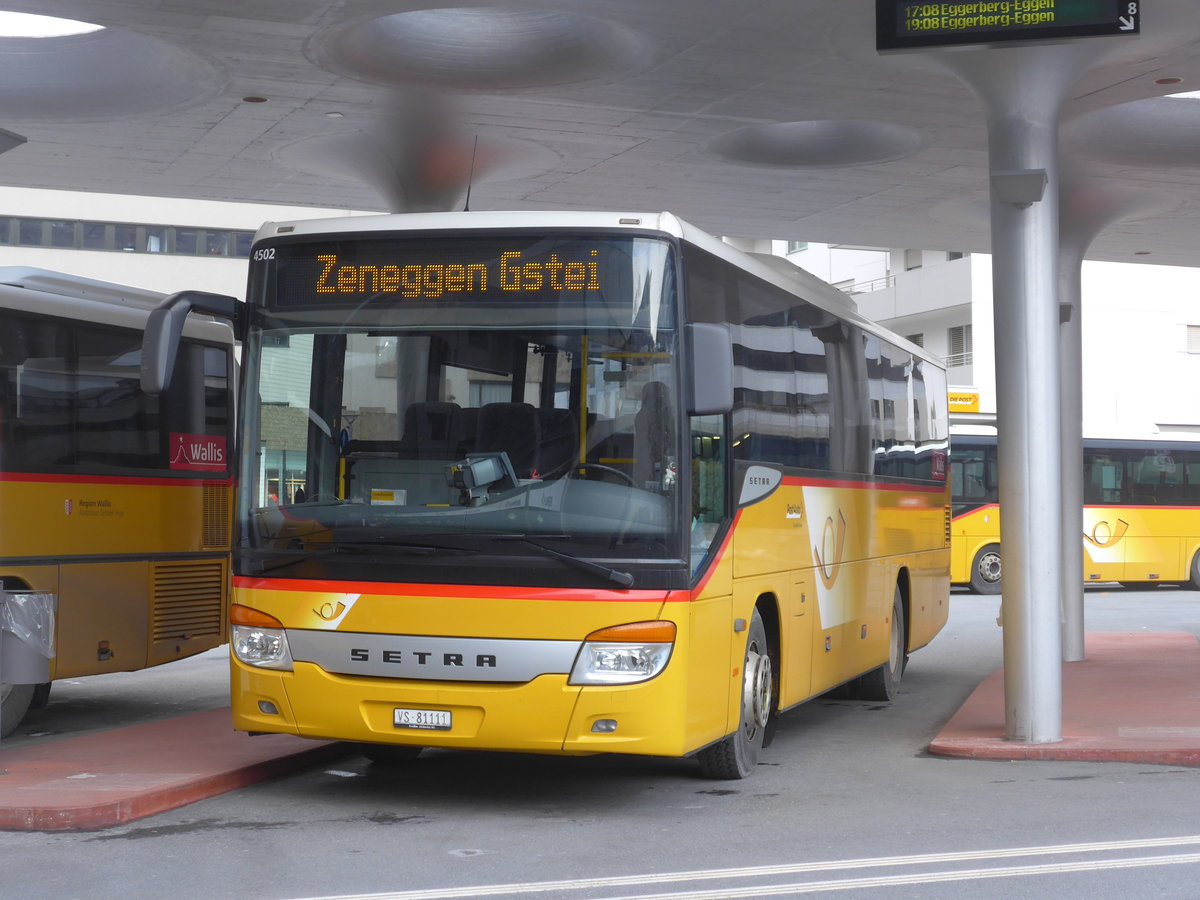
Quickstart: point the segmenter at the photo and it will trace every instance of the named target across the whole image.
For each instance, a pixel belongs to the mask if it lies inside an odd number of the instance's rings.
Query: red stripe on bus
[[[1083,510],[1102,511],[1112,511],[1116,514],[1126,511],[1153,512],[1176,511],[1197,511],[1200,507],[1193,505],[1161,505],[1151,506],[1143,505],[1098,504],[1084,506]],[[979,506],[953,517],[954,521],[987,511],[1000,511],[1000,505],[994,503]]]
[[[1093,506],[1085,506],[1084,510],[1111,510],[1115,512],[1128,511],[1151,512],[1174,511],[1197,511],[1200,507],[1196,505],[1157,505],[1151,506],[1140,504],[1129,504],[1125,505],[1115,504],[1098,504]]]
[[[915,485],[911,484],[842,479],[824,479],[813,477],[791,476],[784,476],[782,483],[789,486],[805,486],[875,490],[897,492],[911,492],[937,494],[944,493],[945,487],[938,485]]]
[[[318,593],[342,593],[492,599],[519,599],[554,602],[688,602],[690,593],[684,591],[640,590],[587,590],[575,588],[519,587],[488,585],[462,585],[344,581],[235,576],[232,583],[235,588],[250,590],[270,590]]]
[[[184,485],[200,482],[228,487],[232,485],[232,479],[216,479],[200,473],[176,477],[102,476],[94,475],[43,474],[37,473],[0,472],[0,481],[29,483],[123,485],[157,486]]]
[[[986,504],[976,507],[968,511],[951,517],[953,522],[984,512],[994,510],[999,511],[999,504]]]

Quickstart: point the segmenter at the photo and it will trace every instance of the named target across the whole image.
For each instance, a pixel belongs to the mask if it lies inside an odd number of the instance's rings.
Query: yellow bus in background
[[[242,454],[238,483],[231,638],[233,724],[237,729],[356,741],[371,760],[398,763],[430,747],[582,754],[695,755],[710,778],[742,778],[752,771],[777,713],[846,683],[862,698],[892,699],[909,653],[930,641],[947,620],[949,581],[946,382],[943,368],[920,349],[858,317],[844,295],[793,266],[780,267],[739,252],[668,214],[447,213],[269,224],[252,249],[243,365]]]
[[[210,649],[227,641],[228,589],[232,483],[234,361],[232,331],[227,323],[196,318],[186,324],[169,393],[151,397],[140,390],[141,351],[146,320],[164,295],[37,269],[0,268],[0,626],[0,735],[10,735],[30,707],[46,704],[52,680],[146,668]]]
[[[1131,586],[1167,582],[1200,589],[1200,444],[1179,441],[1084,439],[1084,498],[1082,543],[1084,582],[1117,582]],[[984,594],[1000,593],[1003,584],[995,435],[952,435],[951,465],[953,490],[952,581]]]

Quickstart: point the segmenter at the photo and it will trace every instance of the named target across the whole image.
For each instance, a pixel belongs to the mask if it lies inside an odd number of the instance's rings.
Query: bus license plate
[[[450,730],[452,726],[452,712],[447,710],[436,710],[405,708],[394,708],[394,727],[423,730]]]

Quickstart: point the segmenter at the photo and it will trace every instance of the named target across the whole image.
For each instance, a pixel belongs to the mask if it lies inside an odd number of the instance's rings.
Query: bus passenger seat
[[[573,412],[569,409],[553,408],[538,411],[540,421],[541,435],[539,454],[540,475],[547,478],[556,477],[566,472],[578,456],[578,433]]]
[[[476,452],[507,452],[518,478],[530,478],[532,473],[539,470],[540,426],[536,409],[531,404],[498,402],[486,404],[479,410],[476,434]]]
[[[462,437],[459,422],[461,410],[457,403],[440,401],[425,401],[412,403],[405,412],[404,430],[399,449],[401,458],[414,459],[449,460],[457,458],[457,445]]]
[[[468,454],[476,451],[479,407],[463,407],[460,411],[457,432],[457,440],[452,457],[457,460],[464,459]]]

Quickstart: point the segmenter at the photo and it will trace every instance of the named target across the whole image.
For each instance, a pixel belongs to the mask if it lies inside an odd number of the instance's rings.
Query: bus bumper
[[[566,674],[545,674],[523,684],[492,684],[399,680],[330,674],[314,664],[297,662],[292,673],[254,669],[232,659],[233,728],[251,732],[290,733],[301,737],[435,747],[566,754],[621,753],[680,757],[720,735],[688,735],[682,659],[674,658],[663,673],[648,682],[625,686],[569,686]],[[405,728],[396,726],[396,709],[449,712],[450,729]]]

